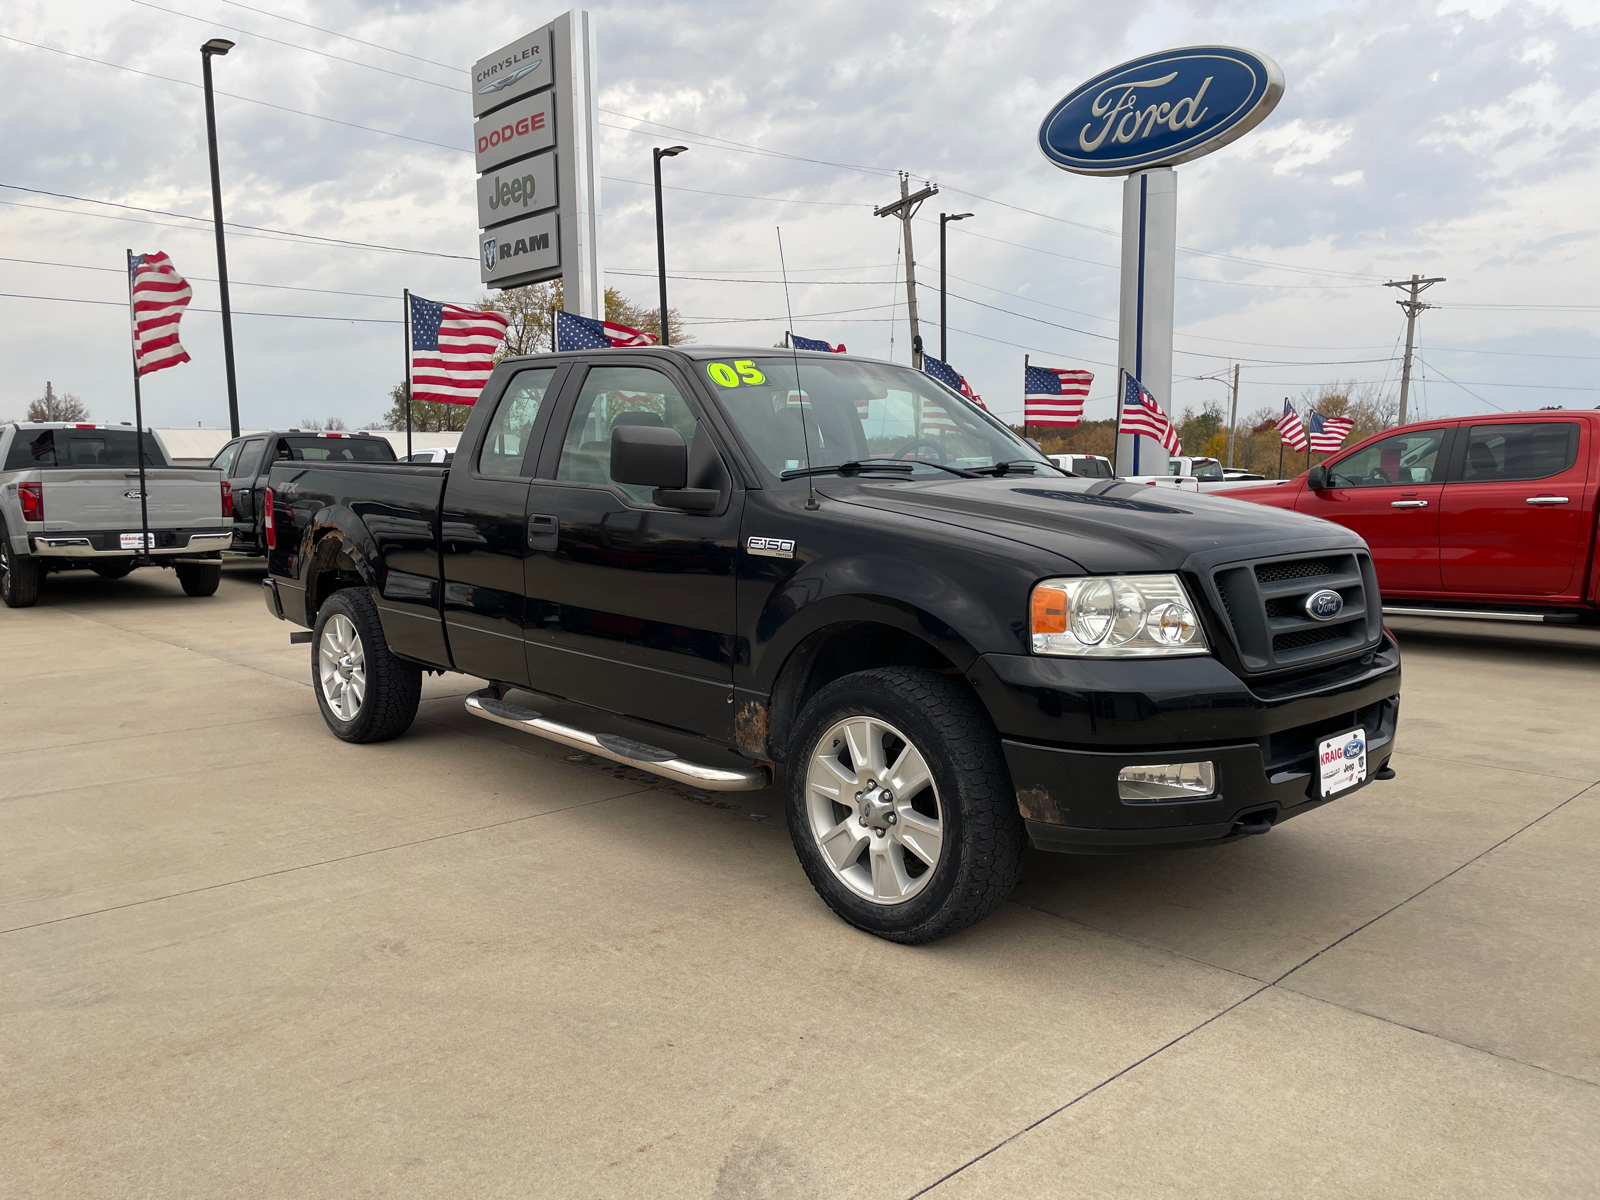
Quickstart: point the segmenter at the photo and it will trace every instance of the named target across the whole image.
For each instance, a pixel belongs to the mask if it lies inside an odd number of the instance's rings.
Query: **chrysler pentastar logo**
[[[1304,602],[1304,610],[1308,616],[1317,621],[1327,621],[1339,616],[1345,604],[1340,593],[1331,589],[1323,589],[1310,594]]]
[[[508,75],[477,88],[478,94],[482,95],[495,93],[508,87],[542,65],[542,59],[536,59]]]

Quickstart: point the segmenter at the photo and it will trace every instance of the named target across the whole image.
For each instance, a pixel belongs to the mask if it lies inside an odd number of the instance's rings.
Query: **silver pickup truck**
[[[33,606],[46,573],[77,568],[91,569],[106,579],[121,578],[140,565],[172,566],[188,596],[212,596],[220,583],[221,555],[232,539],[231,526],[224,520],[220,476],[214,468],[174,468],[163,444],[151,429],[144,432],[145,509],[148,517],[148,543],[144,532],[136,429],[127,425],[26,422],[0,426],[0,598],[10,608]]]

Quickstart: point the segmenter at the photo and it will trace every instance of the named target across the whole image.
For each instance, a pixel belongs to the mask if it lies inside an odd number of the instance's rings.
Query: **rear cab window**
[[[392,447],[386,439],[374,437],[344,438],[332,438],[307,435],[279,438],[275,454],[276,461],[337,462],[396,462],[397,458]]]
[[[133,429],[55,429],[35,430],[19,429],[8,454],[4,469],[8,471],[49,468],[138,466],[138,437]],[[144,439],[144,466],[151,467],[170,467],[155,437],[147,435]]]
[[[1456,482],[1507,482],[1543,479],[1564,473],[1575,465],[1578,453],[1579,425],[1575,422],[1536,422],[1483,424],[1470,426]]]

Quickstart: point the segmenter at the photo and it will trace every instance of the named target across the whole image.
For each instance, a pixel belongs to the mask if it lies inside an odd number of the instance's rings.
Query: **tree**
[[[46,393],[29,403],[27,419],[31,421],[62,422],[87,421],[90,415],[87,406],[76,396],[70,393],[54,394],[52,383],[47,381]]]
[[[313,419],[302,419],[299,427],[308,430],[323,431],[343,431],[349,429],[346,423],[341,417],[330,417],[324,421]]]
[[[504,358],[546,352],[553,349],[551,324],[552,312],[561,308],[563,301],[562,283],[556,281],[503,290],[482,299],[481,306],[505,315],[510,322],[506,338],[496,356],[497,362]],[[615,288],[606,288],[606,319],[659,337],[659,314],[656,308],[646,308],[630,301]],[[676,344],[694,341],[693,337],[684,331],[678,310],[669,308],[668,319],[672,342]]]
[[[429,401],[411,400],[411,428],[416,432],[460,431],[464,429],[472,410],[470,405],[447,404]],[[406,428],[405,396],[405,384],[401,381],[390,390],[391,407],[376,427],[391,430],[402,430]]]

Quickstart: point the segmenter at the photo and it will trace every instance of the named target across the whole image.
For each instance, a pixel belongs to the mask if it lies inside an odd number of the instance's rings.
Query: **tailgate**
[[[40,472],[46,532],[58,532],[140,528],[139,472],[129,467],[106,468],[61,468]],[[223,527],[219,472],[208,468],[147,468],[146,477],[150,529],[162,529]]]

